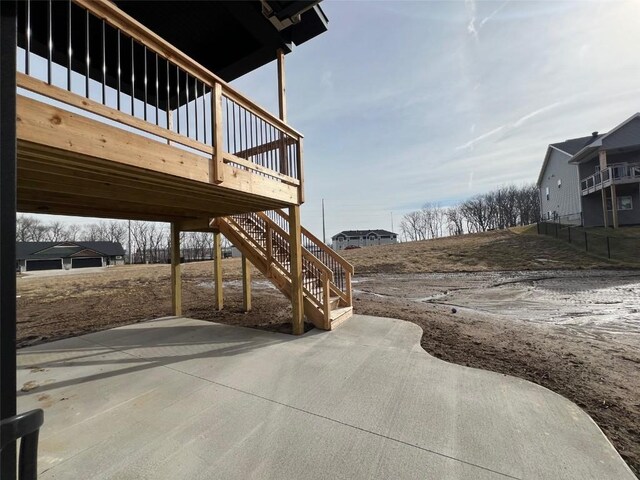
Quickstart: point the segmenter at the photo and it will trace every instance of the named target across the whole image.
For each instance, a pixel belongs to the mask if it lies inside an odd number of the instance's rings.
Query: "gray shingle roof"
[[[121,256],[125,253],[121,244],[117,242],[98,241],[94,242],[16,242],[16,258],[19,260],[25,259],[64,258],[68,257],[85,249],[89,249],[106,256]],[[56,246],[66,246],[55,252],[46,252],[46,250]]]
[[[573,156],[583,148],[591,143],[604,136],[606,134],[601,134],[595,136],[591,135],[589,136],[570,139],[557,143],[550,145],[568,154]]]
[[[349,230],[340,232],[332,237],[332,239],[340,235],[351,237],[352,236],[367,236],[371,233],[375,233],[379,236],[386,235],[397,235],[396,233],[392,232],[382,229],[375,229],[373,230]]]

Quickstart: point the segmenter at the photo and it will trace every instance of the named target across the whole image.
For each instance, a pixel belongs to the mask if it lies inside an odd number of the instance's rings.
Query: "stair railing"
[[[265,214],[252,212],[225,218],[262,254],[266,261],[267,272],[271,273],[274,266],[290,281],[292,277],[290,265],[289,234],[281,225]],[[331,280],[334,276],[333,271],[303,247],[302,251],[303,283],[303,290],[314,304],[324,312],[325,322],[330,322],[330,306]]]
[[[354,271],[354,267],[347,261],[309,231],[303,227],[301,229],[303,250],[307,252],[321,263],[329,268],[333,273],[333,277],[330,278],[330,283],[331,291],[340,297],[345,306],[352,306],[353,304],[351,281]],[[289,218],[288,214],[279,209],[265,212],[263,213],[278,224],[284,224],[288,230]]]

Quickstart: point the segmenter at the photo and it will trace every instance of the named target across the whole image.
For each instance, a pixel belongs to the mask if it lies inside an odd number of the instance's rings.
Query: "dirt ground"
[[[538,383],[576,402],[592,416],[638,476],[640,466],[640,270],[622,270],[619,265],[587,257],[548,237],[500,234],[470,236],[462,241],[419,242],[392,247],[375,247],[347,252],[358,273],[353,287],[356,313],[398,318],[413,322],[423,327],[422,344],[426,351],[447,361],[517,376]],[[54,275],[28,275],[18,279],[18,325],[19,345],[24,346],[169,315],[171,310],[168,265],[115,267]],[[183,310],[186,317],[287,332],[291,309],[287,301],[267,280],[254,271],[252,313],[242,313],[240,259],[223,260],[225,307],[221,313],[213,310],[212,262],[183,265]]]

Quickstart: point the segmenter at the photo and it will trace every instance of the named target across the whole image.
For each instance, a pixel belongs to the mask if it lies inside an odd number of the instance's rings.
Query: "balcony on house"
[[[18,153],[18,210],[25,212],[140,219],[171,222],[208,221],[210,217],[287,207],[303,203],[302,134],[239,92],[199,61],[211,58],[211,67],[232,79],[274,59],[278,44],[270,46],[267,57],[262,49],[252,50],[240,41],[216,42],[214,36],[207,51],[189,37],[202,36],[203,23],[192,26],[184,22],[198,20],[193,14],[187,17],[173,7],[173,16],[162,19],[163,1],[151,7],[147,2],[101,2],[75,1],[21,2],[18,14],[17,131]],[[250,15],[268,16],[260,2],[206,2],[197,8],[224,8],[230,10],[253,9]],[[217,21],[205,12],[199,12],[211,29],[218,28],[218,36],[239,31],[240,23]],[[325,30],[301,20],[292,35],[303,41]],[[168,41],[167,36],[192,47],[198,62]],[[164,31],[162,36],[146,26],[147,22]],[[223,62],[234,55],[243,62]],[[235,16],[244,19],[249,16],[245,10]],[[246,44],[254,41],[247,33]],[[274,17],[271,22],[286,22]]]
[[[581,179],[581,191],[583,196],[596,192],[612,185],[619,185],[636,183],[640,183],[640,161],[636,163],[612,164],[603,169],[597,171],[591,175]]]

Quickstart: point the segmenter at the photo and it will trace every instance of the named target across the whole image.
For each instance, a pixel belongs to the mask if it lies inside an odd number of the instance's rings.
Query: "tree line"
[[[16,242],[82,242],[105,241],[120,243],[128,253],[129,238],[131,242],[131,263],[167,263],[170,259],[170,229],[169,224],[144,221],[132,221],[104,220],[84,225],[69,223],[57,220],[50,223],[46,223],[35,217],[22,214],[17,216],[16,229]],[[181,232],[181,255],[185,261],[208,260],[212,258],[213,238],[212,233],[198,232]],[[229,248],[229,243],[223,236],[222,243],[224,248]]]
[[[498,188],[487,193],[474,196],[452,207],[442,207],[438,204],[428,203],[424,205],[422,209],[404,215],[400,226],[402,234],[407,241],[423,240],[441,237],[445,235],[461,235],[465,233],[474,233],[506,228],[534,223],[539,220],[540,204],[539,193],[535,184],[528,184],[520,187],[513,185]]]

